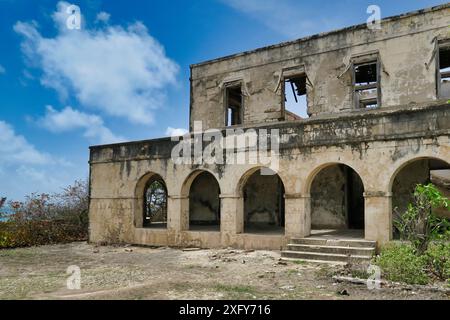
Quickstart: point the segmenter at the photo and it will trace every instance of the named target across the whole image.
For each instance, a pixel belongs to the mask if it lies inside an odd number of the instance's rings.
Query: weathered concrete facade
[[[268,165],[258,160],[244,164],[176,164],[172,158],[172,150],[178,143],[170,138],[91,147],[90,165],[90,241],[97,242],[116,240],[134,244],[212,247],[225,247],[281,249],[292,237],[308,237],[312,228],[363,228],[365,238],[383,243],[393,239],[392,223],[394,207],[402,208],[415,183],[428,182],[431,172],[450,169],[450,105],[443,89],[447,84],[439,67],[446,58],[439,50],[450,37],[450,4],[438,7],[383,20],[381,30],[370,30],[364,25],[298,40],[211,61],[192,66],[190,120],[192,130],[196,121],[201,121],[204,129],[218,128],[225,133],[227,124],[246,130],[279,130],[278,175],[261,176],[258,171]],[[167,224],[165,228],[143,227],[142,219],[148,182],[156,175],[161,176],[167,190]],[[293,120],[285,110],[285,80],[299,74],[307,76],[306,91],[309,119]],[[376,108],[360,108],[355,85],[355,66],[363,65],[372,60],[376,69],[376,81],[369,81],[372,92],[376,92]],[[227,101],[240,95],[243,100],[227,111]],[[232,152],[250,154],[248,148]],[[230,113],[233,121],[227,123]]]

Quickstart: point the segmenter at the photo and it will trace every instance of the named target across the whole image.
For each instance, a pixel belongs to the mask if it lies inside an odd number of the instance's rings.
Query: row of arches
[[[365,187],[360,175],[348,165],[335,163],[327,165],[316,172],[310,184],[311,229],[346,229],[363,230],[365,226],[365,201],[364,197]],[[283,234],[285,225],[285,190],[283,181],[278,174],[268,174],[259,168],[255,168],[243,178],[239,187],[240,195],[243,199],[244,223],[244,233]],[[191,175],[184,185],[182,193],[188,196],[189,230],[220,231],[221,211],[221,189],[219,183],[213,174],[207,171],[198,170]],[[411,201],[415,184],[432,182],[448,174],[450,167],[448,163],[442,160],[427,158],[422,158],[409,162],[396,172],[391,184],[393,211],[393,217],[402,212]],[[147,228],[163,228],[167,227],[168,194],[166,185],[163,178],[156,174],[149,174],[146,178],[145,189],[136,191],[143,194],[142,213],[143,220],[140,225]],[[448,194],[448,189],[442,191]]]

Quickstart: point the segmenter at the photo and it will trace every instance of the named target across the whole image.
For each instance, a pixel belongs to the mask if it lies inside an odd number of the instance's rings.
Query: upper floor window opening
[[[285,120],[296,120],[310,117],[308,113],[307,92],[307,77],[305,73],[298,75],[289,77],[284,79],[284,102]]]
[[[226,121],[225,125],[228,126],[241,125],[243,122],[243,101],[242,88],[241,84],[237,85],[227,86],[225,89],[225,95],[226,113],[225,117]]]
[[[446,42],[445,44],[441,44],[439,47],[438,63],[437,64],[438,68],[437,73],[438,79],[437,83],[438,89],[438,94],[439,98],[450,98],[450,42]]]
[[[371,108],[375,108],[379,107],[379,86],[378,61],[376,60],[368,62],[354,64],[354,87],[355,107],[360,109]]]

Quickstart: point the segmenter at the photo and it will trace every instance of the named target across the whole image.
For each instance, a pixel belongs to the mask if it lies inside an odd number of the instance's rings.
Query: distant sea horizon
[[[7,216],[13,213],[11,209],[8,207],[4,207],[0,209],[0,212],[3,214],[1,215],[5,215]],[[0,222],[8,220],[8,217],[0,217]]]

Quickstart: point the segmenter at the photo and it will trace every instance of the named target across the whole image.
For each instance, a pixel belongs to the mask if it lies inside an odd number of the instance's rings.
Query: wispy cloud
[[[97,14],[95,22],[108,23],[110,19],[110,14],[106,12],[103,11]]]
[[[247,0],[243,1],[239,0],[218,0],[222,3],[234,9],[247,15],[265,25],[272,30],[279,33],[289,39],[295,39],[304,36],[320,32],[337,28],[340,24],[338,20],[333,18],[329,11],[326,19],[319,16],[317,12],[311,12],[309,6],[305,5],[302,1],[294,0]]]
[[[174,137],[182,136],[188,133],[189,131],[187,129],[181,128],[176,128],[168,127],[165,133],[167,136]]]
[[[3,74],[7,73],[6,72],[5,68],[1,65],[0,66],[0,75]]]
[[[104,144],[121,142],[126,140],[125,138],[115,135],[105,126],[102,118],[98,116],[81,112],[70,107],[66,107],[60,111],[55,110],[52,106],[46,106],[46,115],[38,120],[38,124],[50,131],[56,133],[67,132],[80,129],[84,131],[83,135],[88,138],[98,143]]]
[[[17,134],[12,126],[6,122],[0,120],[0,166],[13,163],[26,164],[35,164],[42,165],[53,161],[50,155],[39,151],[21,135]]]
[[[68,4],[64,2],[59,2],[57,11],[53,16],[55,23],[58,27],[58,34],[52,38],[47,38],[39,32],[37,24],[32,22],[17,22],[14,27],[15,32],[23,36],[22,50],[30,65],[42,69],[41,83],[45,86],[54,89],[59,93],[63,100],[71,96],[75,96],[82,106],[96,109],[108,115],[125,118],[134,123],[145,124],[151,124],[154,119],[154,110],[162,106],[166,98],[166,90],[168,85],[176,84],[176,78],[179,68],[175,62],[168,58],[162,45],[150,35],[145,25],[140,22],[135,22],[126,28],[116,25],[104,25],[100,27],[91,29],[71,30],[65,29],[65,10]],[[103,21],[107,21],[107,16],[105,12],[101,16]]]
[[[0,182],[0,196],[5,196],[11,199],[15,199],[20,200],[27,194],[34,192],[44,193],[56,191],[58,187],[63,187],[68,185],[74,181],[75,177],[79,177],[83,178],[86,170],[79,166],[75,166],[70,162],[40,150],[22,135],[16,132],[15,128],[10,124],[4,121],[0,120]]]

